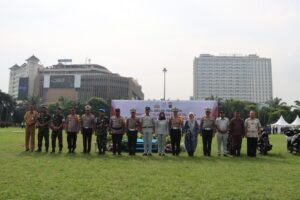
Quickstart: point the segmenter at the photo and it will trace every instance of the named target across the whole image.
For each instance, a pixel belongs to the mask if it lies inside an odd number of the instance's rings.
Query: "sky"
[[[6,0],[0,0],[0,90],[8,92],[9,68],[15,64],[21,65],[33,54],[39,58],[44,66],[50,66],[57,63],[57,59],[64,58],[70,58],[75,63],[85,63],[87,58],[91,58],[91,63],[99,64],[120,75],[136,78],[141,85],[146,99],[161,99],[163,95],[163,68],[167,68],[166,81],[166,99],[185,100],[193,96],[193,59],[203,53],[207,53],[215,55],[226,54],[254,54],[272,59],[273,81],[273,96],[282,98],[286,102],[292,105],[295,100],[300,100],[299,84],[300,70],[300,1],[294,0],[131,0]]]

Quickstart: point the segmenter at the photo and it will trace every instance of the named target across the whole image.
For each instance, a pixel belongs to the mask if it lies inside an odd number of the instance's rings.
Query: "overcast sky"
[[[90,58],[92,63],[103,65],[113,72],[136,78],[142,86],[145,94],[145,99],[160,99],[163,95],[163,68],[167,67],[167,98],[174,99],[189,99],[193,94],[193,58],[202,53],[208,53],[216,55],[227,53],[250,54],[257,53],[260,57],[272,58],[273,76],[273,94],[290,103],[300,99],[299,85],[300,74],[300,1],[293,0],[167,0],[40,0],[0,0],[0,90],[8,92],[9,68],[15,64],[21,64],[34,53],[46,67],[55,64],[59,58],[72,58],[74,63],[84,63],[86,58]]]

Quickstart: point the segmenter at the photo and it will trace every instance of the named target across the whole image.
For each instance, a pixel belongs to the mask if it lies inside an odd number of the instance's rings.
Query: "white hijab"
[[[188,116],[193,115],[193,120],[190,119],[190,116],[188,120],[190,130],[193,130],[195,126],[195,117],[194,119],[195,116],[193,112],[190,112]]]

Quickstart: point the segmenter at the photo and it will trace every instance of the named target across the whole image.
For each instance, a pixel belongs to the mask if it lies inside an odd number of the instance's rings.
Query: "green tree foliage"
[[[97,97],[94,97],[90,98],[87,102],[87,104],[91,106],[92,108],[92,113],[95,115],[97,115],[99,111],[100,108],[107,110],[106,111],[107,116],[109,113],[109,106],[106,100],[102,98]]]
[[[12,117],[14,113],[13,112],[16,106],[16,102],[10,95],[5,93],[0,90],[0,121],[12,121]]]
[[[219,100],[215,98],[209,97],[209,99],[216,100],[220,103],[218,103],[219,107],[219,110],[223,110],[229,118],[233,117],[235,111],[240,111],[241,115],[244,119],[248,117],[250,111],[253,110],[257,112],[257,115],[261,122],[264,126],[269,124],[274,123],[278,120],[281,115],[290,123],[294,120],[296,116],[300,114],[300,103],[299,101],[295,101],[296,106],[290,106],[285,103],[287,102],[283,102],[280,98],[276,97],[272,100],[268,101],[264,104],[258,104],[251,102],[233,99]],[[293,107],[297,108],[293,110],[292,109]]]

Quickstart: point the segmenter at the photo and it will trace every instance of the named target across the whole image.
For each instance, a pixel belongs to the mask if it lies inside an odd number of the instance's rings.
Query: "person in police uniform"
[[[140,127],[140,121],[136,116],[136,110],[137,109],[133,108],[131,110],[130,108],[131,117],[126,120],[126,127],[128,139],[128,149],[129,155],[130,155],[134,156],[136,152],[137,134]]]
[[[48,112],[48,107],[45,105],[43,105],[41,109],[41,112],[39,116],[37,121],[38,133],[38,148],[36,152],[41,152],[42,148],[42,141],[44,137],[45,143],[45,148],[46,152],[48,152],[49,144],[49,127],[51,123],[51,117]]]
[[[94,128],[95,117],[91,112],[91,107],[90,105],[86,105],[85,108],[85,114],[82,115],[81,120],[81,128],[82,128],[81,132],[83,137],[83,153],[87,153],[89,154],[91,150],[91,146],[92,136]]]
[[[211,147],[212,139],[214,135],[215,124],[215,120],[210,116],[211,112],[211,110],[212,109],[208,108],[205,110],[205,114],[207,114],[201,119],[200,128],[202,132],[203,151],[204,156],[211,156]]]
[[[65,122],[65,130],[67,134],[67,138],[69,153],[75,153],[75,151],[77,144],[77,135],[80,129],[80,124],[81,124],[80,120],[80,116],[77,114],[76,113],[76,109],[77,108],[73,107],[70,109],[70,113],[71,114],[67,115]]]
[[[141,118],[141,125],[142,129],[141,133],[143,134],[144,146],[144,156],[152,156],[152,141],[153,135],[155,132],[155,121],[153,117],[151,116],[150,115],[150,107],[145,107],[145,113]]]
[[[56,143],[56,138],[58,139],[59,153],[61,153],[63,146],[63,138],[62,133],[64,120],[64,116],[61,113],[61,108],[59,107],[57,107],[56,112],[52,117],[52,122],[51,126],[52,132],[51,138],[52,142],[52,149],[51,153],[55,153]]]
[[[103,109],[99,109],[99,115],[95,120],[95,134],[97,137],[96,141],[97,141],[98,150],[98,154],[100,155],[104,155],[106,150],[107,138],[107,129],[109,126],[109,121],[108,117],[105,116],[105,110]]]
[[[125,131],[125,121],[123,117],[121,116],[120,115],[120,110],[121,109],[117,108],[115,110],[115,115],[111,117],[110,122],[110,128],[112,136],[113,148],[113,155],[116,155],[116,152],[118,152],[118,155],[121,155],[122,145],[122,141],[123,135]]]
[[[171,140],[172,154],[178,156],[180,152],[181,132],[182,133],[183,122],[182,118],[178,115],[179,109],[175,107],[175,108],[172,109],[173,115],[170,119],[169,122],[170,134]]]

